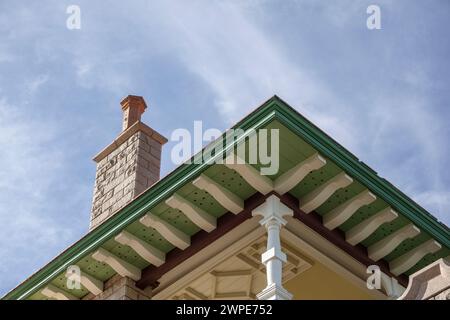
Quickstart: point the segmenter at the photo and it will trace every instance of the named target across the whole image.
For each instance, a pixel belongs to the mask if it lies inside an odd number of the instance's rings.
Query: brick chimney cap
[[[141,113],[143,113],[147,107],[147,105],[143,97],[141,96],[133,95],[129,95],[122,99],[122,101],[120,103],[122,107],[122,110],[124,110],[130,107],[139,107],[137,108],[141,110]]]

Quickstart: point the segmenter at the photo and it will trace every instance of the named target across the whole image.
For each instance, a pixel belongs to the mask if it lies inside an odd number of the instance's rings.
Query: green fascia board
[[[373,192],[383,199],[398,211],[428,233],[443,245],[450,247],[450,233],[448,228],[439,222],[425,210],[385,180],[377,176],[377,174],[331,138],[277,96],[274,96],[231,128],[247,130],[262,128],[273,120],[277,120],[290,129],[353,177],[357,179]],[[117,234],[131,223],[138,219],[171,194],[196,177],[211,165],[205,163],[199,164],[192,163],[181,165],[116,214],[89,233],[54,259],[24,282],[3,297],[3,299],[25,299],[45,285],[69,266],[75,263],[86,255],[91,253],[109,239]],[[230,150],[246,136],[244,135],[231,144],[224,147],[225,151]]]
[[[378,176],[376,172],[374,171],[325,133],[314,125],[286,103],[279,98],[274,96],[278,103],[275,104],[276,118],[286,126],[301,137],[315,148],[322,154],[327,157],[340,167],[347,173],[364,185],[372,192],[383,199],[396,210],[410,220],[417,226],[428,233],[436,240],[446,247],[450,247],[450,231],[448,227],[439,221],[433,216],[386,180]]]
[[[105,242],[119,233],[127,226],[141,217],[163,200],[167,198],[184,185],[195,178],[211,165],[206,163],[196,164],[193,162],[189,164],[184,164],[178,167],[168,175],[159,181],[149,189],[95,229],[82,238],[41,269],[34,274],[24,282],[8,293],[1,299],[14,300],[20,300],[25,299],[45,285],[71,265],[75,264],[78,260],[91,253],[98,248]],[[274,119],[275,112],[267,112],[248,115],[248,121],[242,121],[232,128],[241,128],[246,131],[254,128],[256,129],[264,126]],[[233,143],[226,146],[224,150],[231,150],[236,144],[245,139],[246,135],[242,135]],[[269,99],[261,108],[265,106],[269,106],[272,99]],[[195,158],[196,155],[191,158],[191,161]]]

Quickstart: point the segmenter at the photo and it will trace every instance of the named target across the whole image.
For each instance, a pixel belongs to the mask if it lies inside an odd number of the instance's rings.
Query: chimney
[[[132,125],[137,122],[141,120],[141,115],[144,113],[147,106],[143,98],[139,96],[129,95],[121,101],[121,103],[123,114],[123,126],[122,130],[124,131]]]
[[[117,138],[93,159],[97,164],[93,203],[91,215],[90,230],[95,228],[130,202],[146,189],[159,180],[162,145],[166,143],[167,139],[140,121],[141,117],[147,107],[144,98],[139,96],[129,95],[121,101],[123,116],[123,122],[122,131]]]

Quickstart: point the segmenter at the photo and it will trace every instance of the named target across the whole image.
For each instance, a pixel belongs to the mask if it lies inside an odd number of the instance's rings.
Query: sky
[[[278,95],[367,164],[446,224],[450,225],[450,147],[450,41],[448,23],[450,2],[446,0],[427,2],[417,0],[375,1],[300,1],[238,0],[170,1],[13,1],[2,0],[0,4],[0,226],[0,296],[5,294],[86,233],[88,229],[95,173],[92,157],[112,141],[121,131],[120,100],[129,94],[143,95],[149,106],[142,120],[168,138],[176,128],[193,129],[194,120],[203,121],[203,127],[225,130],[273,95]],[[374,4],[380,7],[381,29],[367,29],[367,7]],[[67,29],[68,5],[78,5],[81,11],[81,29]],[[173,141],[164,146],[162,169],[163,176],[175,168],[169,159]]]

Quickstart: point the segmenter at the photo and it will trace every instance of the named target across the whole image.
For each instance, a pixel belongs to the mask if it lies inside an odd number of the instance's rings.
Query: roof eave
[[[260,128],[275,119],[279,121],[309,143],[321,153],[337,164],[342,169],[365,185],[402,214],[428,233],[443,245],[450,247],[450,233],[448,228],[439,222],[424,209],[369,168],[352,154],[305,118],[277,96],[273,96],[233,127],[247,130]],[[107,240],[114,236],[131,223],[139,218],[190,180],[195,178],[210,165],[205,163],[201,164],[190,163],[179,166],[171,173],[162,179],[105,222],[85,236],[45,266],[23,283],[5,295],[2,299],[24,299],[35,292],[72,264],[102,245]],[[228,148],[234,147],[233,143]]]

